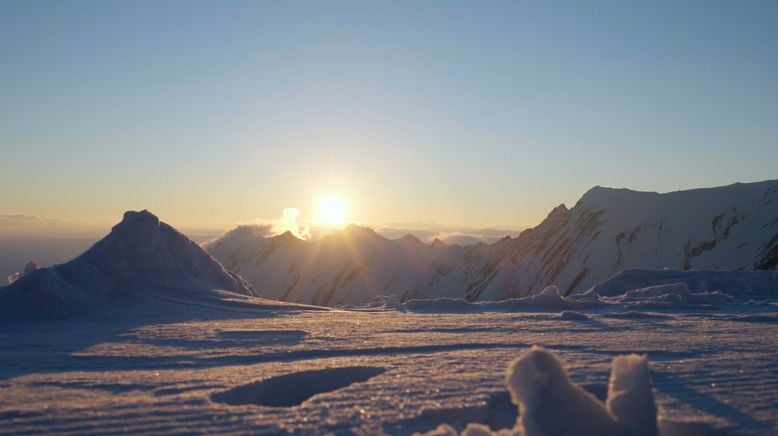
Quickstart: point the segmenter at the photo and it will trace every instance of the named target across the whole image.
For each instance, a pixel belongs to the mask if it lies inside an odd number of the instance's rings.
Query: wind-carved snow
[[[204,305],[188,299],[127,300],[119,305],[102,305],[86,315],[31,324],[0,321],[0,387],[0,428],[15,433],[104,433],[119,423],[126,432],[286,433],[354,432],[376,434],[405,434],[428,431],[443,423],[464,420],[454,428],[460,432],[469,422],[490,425],[493,430],[513,427],[519,411],[507,398],[504,369],[535,343],[563,358],[569,379],[589,392],[606,392],[613,357],[636,352],[649,356],[661,428],[694,428],[727,430],[735,434],[773,434],[778,425],[773,406],[778,400],[777,353],[773,343],[778,331],[777,323],[738,321],[738,317],[771,317],[778,312],[778,306],[733,301],[715,311],[695,310],[649,312],[645,318],[631,311],[618,318],[619,305],[576,310],[590,319],[585,321],[556,320],[559,311],[509,311],[485,310],[421,312],[400,309],[324,310],[288,305]],[[258,380],[276,380],[278,390],[289,389],[293,380],[309,372],[347,384],[355,373],[342,376],[328,372],[334,368],[382,368],[387,372],[326,394],[316,380],[299,405],[271,407],[219,403],[219,395]],[[646,384],[613,383],[613,392],[644,388]],[[598,394],[598,402],[617,397]]]
[[[351,226],[317,241],[301,241],[289,233],[269,238],[243,226],[206,245],[207,250],[228,268],[240,274],[253,283],[259,294],[267,298],[329,306],[350,305],[374,301],[380,295],[396,295],[400,301],[446,297],[474,301],[499,300],[529,296],[552,284],[558,286],[563,296],[577,295],[624,269],[723,270],[775,270],[778,266],[778,181],[761,182],[675,192],[663,194],[597,187],[591,189],[571,208],[561,205],[551,211],[541,225],[524,231],[516,238],[506,237],[490,245],[482,243],[464,247],[440,243],[426,244],[409,235],[398,240],[388,240],[365,227]],[[729,291],[712,287],[708,290]]]

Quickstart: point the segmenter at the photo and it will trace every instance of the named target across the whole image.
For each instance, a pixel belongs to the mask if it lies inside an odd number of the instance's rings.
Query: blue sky
[[[4,1],[0,5],[0,184],[3,193],[0,213],[19,213],[77,221],[114,222],[124,210],[148,208],[175,225],[229,226],[239,221],[278,216],[283,208],[296,207],[307,217],[314,216],[318,197],[334,193],[348,200],[352,218],[367,223],[422,221],[454,226],[535,225],[558,203],[572,204],[592,185],[663,191],[778,178],[778,1],[593,2],[293,2],[148,2]]]

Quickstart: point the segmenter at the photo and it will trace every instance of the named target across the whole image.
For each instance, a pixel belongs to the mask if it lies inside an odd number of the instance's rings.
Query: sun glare
[[[334,195],[322,197],[319,202],[318,219],[321,224],[334,227],[341,227],[347,223],[348,215],[348,210],[346,202],[341,197]]]

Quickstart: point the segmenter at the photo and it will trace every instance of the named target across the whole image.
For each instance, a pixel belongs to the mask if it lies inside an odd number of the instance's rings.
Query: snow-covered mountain
[[[427,245],[410,235],[394,240],[385,239],[369,229],[352,225],[316,241],[303,241],[288,233],[266,238],[250,226],[238,227],[206,245],[206,249],[227,267],[251,281],[262,297],[323,305],[355,304],[374,300],[376,296],[394,294],[403,300],[414,298],[463,297],[471,301],[520,297],[539,292],[547,285],[557,285],[565,295],[578,293],[624,269],[635,268],[651,269],[710,270],[727,269],[742,270],[761,269],[774,270],[778,264],[778,180],[674,192],[664,194],[597,187],[591,189],[571,208],[561,205],[555,208],[539,226],[524,231],[516,238],[506,237],[490,245],[448,246],[437,241]]]
[[[121,222],[116,225],[108,235],[82,254],[69,262],[47,268],[26,268],[25,273],[7,287],[0,289],[0,317],[46,318],[67,316],[95,306],[103,302],[105,298],[139,290],[184,289],[191,291],[210,291],[217,289],[248,295],[255,295],[253,287],[239,276],[226,270],[209,254],[198,245],[146,210],[139,212],[126,211]]]

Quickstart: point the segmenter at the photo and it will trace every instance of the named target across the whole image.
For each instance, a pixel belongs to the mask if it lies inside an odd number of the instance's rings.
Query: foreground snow
[[[265,301],[232,293],[176,292],[137,295],[74,317],[58,321],[0,323],[0,432],[50,432],[103,433],[118,431],[161,433],[184,432],[346,432],[399,434],[430,431],[445,423],[460,432],[469,424],[480,423],[494,430],[513,428],[519,416],[505,385],[505,367],[536,343],[561,357],[570,380],[603,401],[602,408],[616,409],[619,396],[607,395],[613,358],[634,353],[648,355],[662,435],[725,430],[734,433],[772,434],[778,430],[778,377],[775,338],[778,333],[778,307],[773,300],[732,299],[715,306],[647,310],[611,301],[595,307],[483,309],[435,310],[434,304],[421,311],[382,306],[355,310],[325,310]],[[625,387],[611,379],[611,392],[622,392]],[[628,404],[627,413],[646,409]],[[639,383],[627,389],[645,389]]]
[[[515,425],[511,428],[492,431],[486,424],[470,423],[461,434],[465,436],[513,435],[534,436],[567,435],[579,434],[609,436],[655,436],[659,434],[659,430],[647,358],[636,354],[614,357],[608,391],[607,405],[602,403],[596,396],[572,381],[564,368],[563,364],[555,354],[538,346],[534,346],[510,364],[506,373],[506,384],[513,402],[518,406],[519,414]],[[457,434],[456,430],[446,423],[427,434]]]

